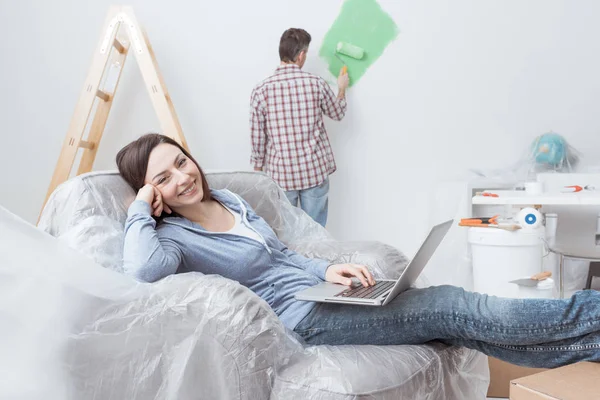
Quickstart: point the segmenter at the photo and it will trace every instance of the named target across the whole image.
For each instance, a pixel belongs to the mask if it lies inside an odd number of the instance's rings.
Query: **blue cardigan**
[[[151,214],[150,205],[138,199],[130,205],[125,228],[124,255],[124,271],[140,281],[153,282],[172,274],[196,271],[205,274],[217,274],[236,281],[250,289],[268,303],[287,328],[293,329],[314,307],[314,303],[295,300],[294,293],[325,280],[325,272],[330,263],[324,260],[307,258],[287,248],[276,236],[270,227],[242,198],[227,190],[210,190],[214,199],[241,214],[243,223],[259,234],[261,241],[233,234],[210,232],[198,224],[181,217],[166,217],[157,225]]]

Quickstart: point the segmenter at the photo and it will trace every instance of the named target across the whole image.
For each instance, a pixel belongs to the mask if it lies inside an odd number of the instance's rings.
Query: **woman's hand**
[[[338,283],[350,286],[352,283],[351,277],[355,277],[359,279],[362,284],[366,287],[374,285],[376,283],[372,275],[369,271],[366,266],[355,264],[336,264],[328,267],[326,271],[325,278],[327,282]]]
[[[173,211],[162,201],[162,197],[159,190],[151,184],[147,184],[139,190],[135,200],[140,200],[144,201],[150,205],[152,209],[152,214],[157,217],[158,217],[162,214],[163,210],[169,214]]]

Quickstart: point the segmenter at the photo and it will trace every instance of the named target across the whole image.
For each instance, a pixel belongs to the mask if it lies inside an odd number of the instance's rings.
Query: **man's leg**
[[[290,191],[285,191],[286,196],[292,205],[296,207],[298,206],[299,191],[297,190],[294,190]]]
[[[402,293],[386,306],[376,307],[323,303],[318,304],[294,329],[309,345],[332,345],[360,344],[387,345],[421,344],[434,340],[475,349],[515,364],[537,367],[553,367],[584,360],[600,362],[600,291],[588,290],[578,292],[569,299],[561,300],[535,299],[509,299],[468,292],[454,286],[440,286],[421,289],[413,289]]]
[[[300,204],[302,209],[318,223],[323,226],[326,225],[328,213],[328,203],[329,179],[327,178],[323,183],[315,187],[309,188],[300,191]]]

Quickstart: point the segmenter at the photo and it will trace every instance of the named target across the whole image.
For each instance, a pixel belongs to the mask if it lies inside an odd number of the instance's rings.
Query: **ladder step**
[[[82,140],[80,140],[79,143],[79,147],[84,148],[91,150],[93,150],[95,147],[95,143]]]
[[[101,99],[107,102],[110,100],[110,94],[107,93],[100,90],[97,90],[96,92],[96,96]]]
[[[126,49],[124,45],[116,38],[115,38],[113,42],[113,46],[118,52],[122,54],[125,53]]]

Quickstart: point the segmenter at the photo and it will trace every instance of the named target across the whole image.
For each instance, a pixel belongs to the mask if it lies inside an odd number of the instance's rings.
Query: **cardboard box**
[[[535,374],[546,370],[547,369],[530,368],[514,365],[492,357],[488,357],[489,361],[490,377],[490,385],[488,389],[487,397],[492,398],[508,398],[510,389],[511,381],[515,379]]]
[[[512,381],[510,387],[510,400],[577,400],[600,399],[600,363],[582,362],[550,370],[529,376],[517,379]]]

